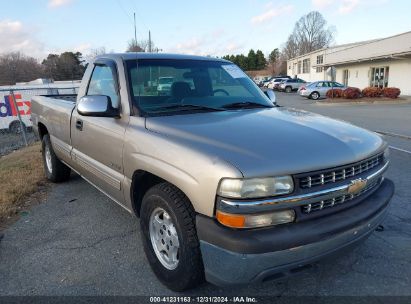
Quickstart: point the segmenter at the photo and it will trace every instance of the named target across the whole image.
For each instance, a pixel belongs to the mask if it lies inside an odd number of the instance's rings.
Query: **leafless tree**
[[[44,71],[43,67],[36,59],[32,57],[26,56],[19,52],[13,52],[0,55],[0,84],[5,85],[13,85],[17,82],[24,82],[33,80],[39,78],[44,77]]]
[[[327,22],[321,14],[317,11],[313,11],[303,16],[296,22],[293,32],[289,37],[283,49],[283,53],[289,58],[290,58],[307,53],[329,46],[334,40],[335,27],[327,26]]]
[[[97,47],[99,48],[94,48],[89,51],[89,52],[85,57],[85,59],[87,63],[91,62],[94,58],[100,55],[103,55],[107,53],[106,48],[104,47]]]
[[[145,52],[148,46],[148,41],[142,40],[144,41],[137,41],[134,39],[133,39],[128,42],[128,46],[126,52]]]

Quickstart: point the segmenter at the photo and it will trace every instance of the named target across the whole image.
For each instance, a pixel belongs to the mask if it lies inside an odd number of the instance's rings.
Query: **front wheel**
[[[61,162],[55,154],[51,144],[49,133],[43,136],[42,143],[42,152],[44,167],[47,178],[51,181],[56,183],[65,181],[69,179],[71,171],[71,169]]]
[[[140,215],[141,234],[145,252],[150,265],[153,271],[161,282],[173,291],[181,291],[196,287],[204,280],[204,271],[195,224],[195,213],[191,204],[187,197],[178,189],[174,186],[168,183],[161,183],[148,190],[143,199]]]
[[[291,93],[292,92],[292,88],[288,86],[288,87],[285,88],[285,92],[287,93]]]

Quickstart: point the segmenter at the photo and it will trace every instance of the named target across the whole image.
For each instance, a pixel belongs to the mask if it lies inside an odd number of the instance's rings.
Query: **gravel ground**
[[[4,130],[0,130],[0,156],[7,154],[24,146],[25,145],[24,141],[23,136],[22,134],[15,134]],[[28,143],[29,144],[33,143],[38,140],[32,130],[28,130],[26,134]]]

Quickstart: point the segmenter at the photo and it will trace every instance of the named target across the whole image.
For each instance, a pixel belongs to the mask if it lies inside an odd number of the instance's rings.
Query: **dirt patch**
[[[0,230],[16,220],[19,215],[23,216],[27,214],[27,209],[34,204],[38,204],[39,202],[43,201],[47,192],[48,184],[45,178],[42,160],[40,142],[11,153],[0,158],[0,183],[1,187],[0,198]]]

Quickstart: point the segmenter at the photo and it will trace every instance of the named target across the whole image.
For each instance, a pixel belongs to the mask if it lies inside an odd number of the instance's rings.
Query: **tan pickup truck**
[[[75,171],[121,206],[140,218],[142,240],[147,258],[155,274],[169,288],[179,291],[197,286],[204,280],[220,285],[245,284],[273,279],[299,272],[307,266],[350,247],[365,239],[382,222],[394,190],[394,184],[383,176],[389,164],[387,143],[376,134],[346,123],[303,111],[276,106],[273,91],[262,92],[245,73],[229,61],[205,57],[143,53],[139,54],[112,54],[99,57],[87,67],[78,95],[52,96],[37,96],[32,99],[32,123],[42,141],[45,171],[50,181],[61,182],[69,179],[71,170]],[[170,79],[169,90],[161,89],[163,79]]]

